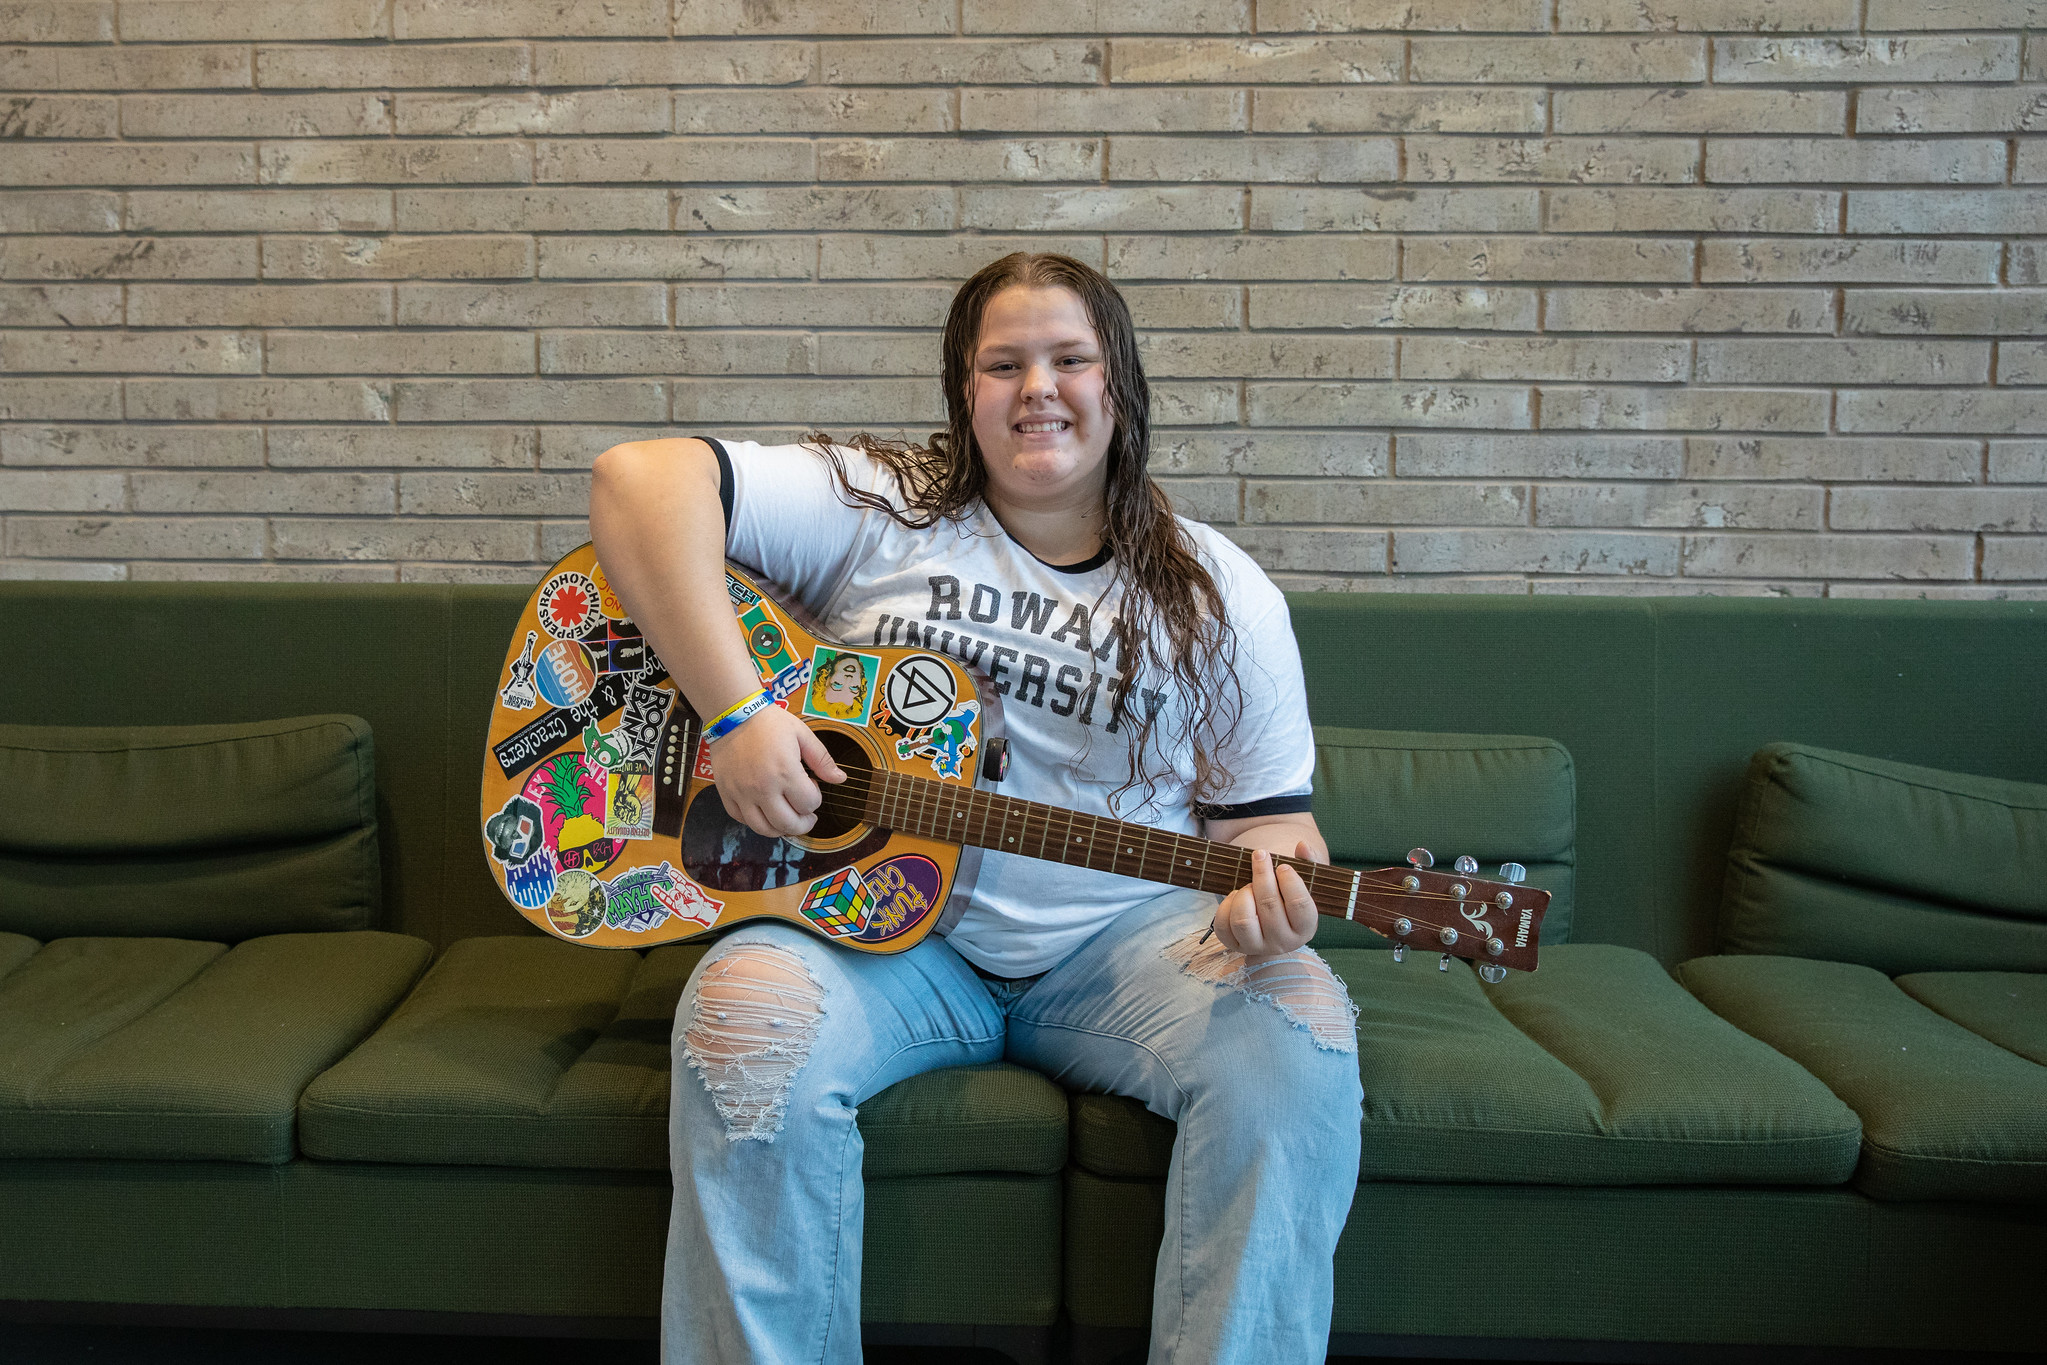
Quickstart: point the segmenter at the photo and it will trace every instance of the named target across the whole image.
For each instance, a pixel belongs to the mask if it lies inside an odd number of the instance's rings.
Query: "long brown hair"
[[[1010,287],[1067,289],[1079,298],[1102,346],[1113,429],[1106,460],[1105,537],[1123,593],[1118,647],[1125,686],[1112,690],[1111,726],[1131,725],[1130,775],[1111,800],[1137,789],[1141,806],[1155,795],[1157,780],[1142,763],[1148,745],[1163,758],[1167,742],[1185,742],[1193,753],[1193,801],[1206,804],[1227,787],[1232,775],[1218,752],[1235,732],[1244,702],[1235,674],[1236,639],[1214,576],[1175,517],[1165,493],[1149,476],[1149,391],[1127,305],[1112,283],[1097,270],[1062,254],[1016,252],[977,271],[955,294],[943,331],[942,379],[948,425],[922,445],[859,434],[845,442],[894,472],[901,489],[904,507],[853,485],[829,435],[814,433],[808,441],[833,466],[844,500],[878,510],[915,529],[967,518],[984,494],[988,474],[973,431],[974,358],[988,301]],[[1156,734],[1167,708],[1155,711],[1141,700],[1141,673],[1167,678],[1186,700],[1184,733]]]

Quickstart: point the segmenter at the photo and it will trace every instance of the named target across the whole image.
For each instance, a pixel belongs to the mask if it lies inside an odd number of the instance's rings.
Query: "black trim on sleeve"
[[[1246,803],[1223,805],[1198,804],[1195,809],[1198,816],[1206,820],[1223,820],[1297,813],[1308,813],[1312,811],[1312,792],[1293,795],[1276,796]]]
[[[725,524],[729,532],[734,505],[735,487],[733,468],[729,454],[720,441],[710,437],[701,437],[713,450],[719,465],[719,498]]]

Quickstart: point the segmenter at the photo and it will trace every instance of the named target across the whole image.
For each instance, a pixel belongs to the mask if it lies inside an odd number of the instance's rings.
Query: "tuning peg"
[[[1478,966],[1478,975],[1489,984],[1497,984],[1506,978],[1507,969],[1499,964],[1491,963],[1485,963]]]
[[[1463,876],[1475,876],[1478,870],[1478,864],[1475,858],[1468,855],[1461,855],[1454,860],[1453,868],[1456,873]]]
[[[1397,963],[1404,961],[1406,950],[1406,944],[1402,943],[1396,943],[1392,950],[1392,959]]]
[[[1426,870],[1432,868],[1434,864],[1433,855],[1425,848],[1416,847],[1410,850],[1407,855],[1407,863],[1419,870]]]
[[[1443,953],[1439,961],[1439,972],[1448,972],[1452,959],[1452,955],[1447,953]]]
[[[1500,865],[1499,875],[1500,879],[1511,884],[1519,884],[1525,881],[1527,877],[1527,872],[1524,866],[1516,862],[1505,862]]]

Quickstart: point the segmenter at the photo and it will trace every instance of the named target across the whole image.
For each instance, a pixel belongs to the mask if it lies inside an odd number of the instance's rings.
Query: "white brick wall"
[[[935,330],[957,281],[1006,250],[1058,249],[1104,267],[1130,297],[1156,392],[1156,469],[1189,512],[1223,525],[1291,588],[2047,598],[2047,34],[2040,0],[993,0],[78,0],[0,4],[0,577],[523,581],[582,536],[589,460],[614,441],[665,432],[783,436],[814,426],[925,434],[940,418]]]

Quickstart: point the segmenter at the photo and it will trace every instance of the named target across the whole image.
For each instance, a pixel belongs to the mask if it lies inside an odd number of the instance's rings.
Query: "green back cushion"
[[[375,926],[380,898],[372,739],[367,723],[353,716],[325,715],[256,723],[177,727],[0,727],[0,891],[0,930],[47,940],[69,936],[161,936],[230,942],[279,932],[356,930]]]
[[[1721,922],[1722,947],[1729,951],[1851,962],[1892,975],[1914,971],[2047,970],[2047,786],[1965,775],[1797,745],[1777,744],[1756,752],[1748,771],[1728,859]]]
[[[1519,862],[1527,868],[1529,884],[1553,893],[1541,935],[1543,945],[1567,942],[1570,936],[1575,870],[1575,779],[1571,754],[1555,740],[1529,737],[1384,731],[1316,726],[1315,816],[1336,863],[1357,867],[1400,865],[1411,848],[1426,847],[1445,870],[1457,855],[1468,854],[1480,860],[1480,877],[1495,877],[1501,862]],[[1325,917],[1315,937],[1315,947],[1386,947],[1387,941],[1356,924]]]

